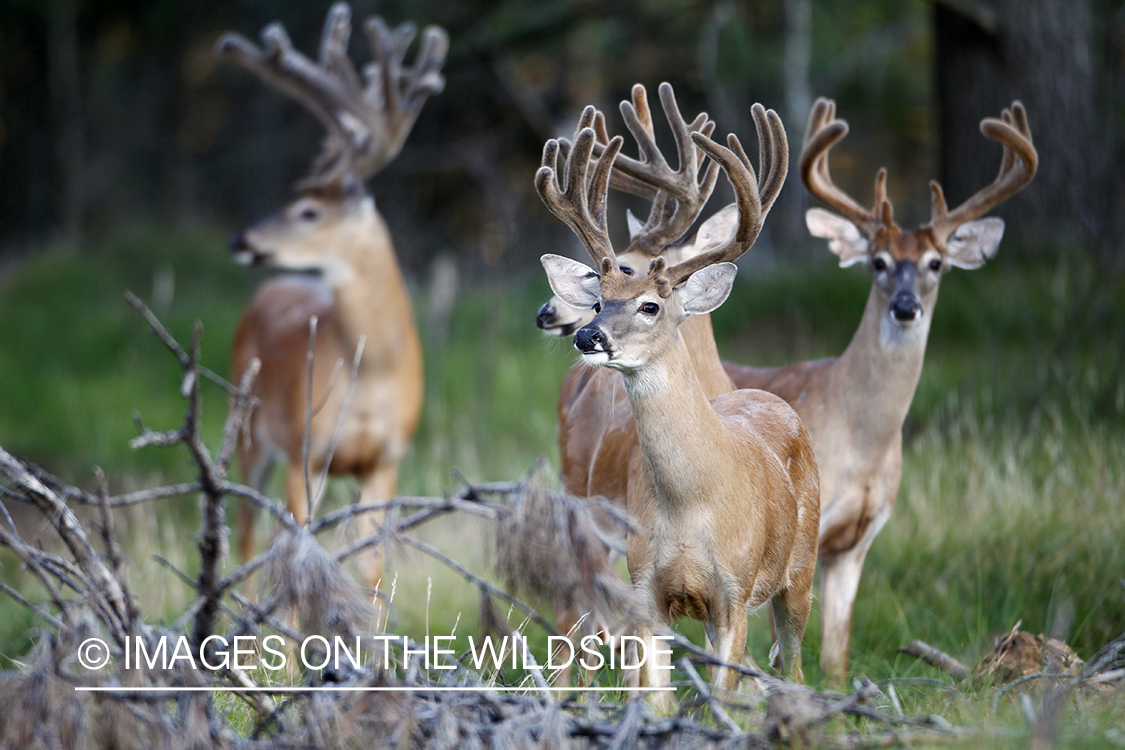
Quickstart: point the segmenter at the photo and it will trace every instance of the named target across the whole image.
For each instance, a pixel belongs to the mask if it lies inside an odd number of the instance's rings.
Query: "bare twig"
[[[923,660],[928,664],[944,671],[954,678],[959,680],[967,678],[971,674],[971,670],[959,661],[945,653],[919,640],[914,640],[909,644],[900,648],[900,652]]]
[[[314,315],[309,318],[309,342],[307,352],[307,380],[305,426],[302,438],[301,451],[302,466],[306,499],[306,524],[313,516],[314,500],[310,475],[310,448],[313,414],[313,395],[315,351],[318,317]]]
[[[127,302],[142,315],[153,332],[172,352],[180,362],[182,366],[187,366],[189,356],[140,298],[130,291],[126,291],[124,296]],[[204,367],[199,367],[198,371],[213,382],[223,388],[231,395],[237,395],[237,388],[223,377]]]
[[[686,674],[696,691],[707,703],[715,717],[720,721],[735,735],[745,733],[726,711],[718,701],[713,698],[711,692],[688,658],[684,657],[679,662],[681,670]]]
[[[131,630],[130,608],[125,594],[116,578],[102,562],[74,513],[54,492],[38,480],[4,449],[0,447],[0,476],[19,487],[44,514],[53,519],[56,529],[75,558],[84,577],[88,576],[90,583],[87,592],[95,606],[103,605],[108,616],[114,639],[123,644],[123,637]]]
[[[360,335],[349,374],[349,378],[343,401],[340,408],[331,438],[326,458],[317,481],[316,498],[313,503],[314,507],[318,504],[326,488],[329,470],[341,437],[346,417],[349,411],[354,394],[366,341],[366,335]],[[325,403],[329,394],[335,383],[336,375],[343,360],[337,360],[338,367],[334,372],[324,396]],[[323,402],[318,410],[324,406]]]
[[[0,581],[0,591],[6,594],[17,602],[49,623],[57,629],[61,629],[64,625],[62,620],[54,616],[37,605],[31,602],[16,590],[4,583]]]
[[[519,650],[524,654],[525,666],[530,674],[534,682],[543,692],[544,698],[550,702],[555,702],[555,698],[550,691],[550,687],[545,678],[540,667],[528,648],[525,637],[517,630],[512,630],[511,635],[513,639],[513,647]]]
[[[221,471],[224,475],[228,472],[237,444],[238,437],[242,431],[245,420],[251,409],[257,404],[257,399],[251,395],[251,388],[254,380],[260,372],[261,360],[255,357],[250,362],[242,376],[236,394],[232,396],[232,401],[224,427],[222,440],[217,462]]]

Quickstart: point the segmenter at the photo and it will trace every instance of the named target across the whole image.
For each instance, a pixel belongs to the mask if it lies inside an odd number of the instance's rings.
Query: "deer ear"
[[[738,268],[732,263],[727,262],[704,267],[690,276],[679,289],[680,301],[686,314],[706,314],[718,308],[727,298],[732,288]]]
[[[701,224],[692,242],[690,254],[684,253],[683,258],[693,257],[723,244],[733,235],[737,228],[739,220],[738,206],[735,202],[721,209]]]
[[[975,269],[983,265],[985,261],[995,256],[1005,228],[1003,220],[995,217],[991,217],[962,224],[946,242],[946,261],[951,265],[966,269]]]
[[[806,213],[806,223],[812,236],[829,239],[829,249],[839,257],[839,266],[844,267],[866,260],[869,242],[851,221],[820,208],[811,208]]]
[[[547,274],[550,285],[555,294],[568,305],[582,309],[590,309],[598,302],[600,291],[600,277],[593,269],[579,262],[555,254],[546,254],[541,257],[541,262]]]
[[[632,212],[629,208],[626,211],[626,215],[630,241],[643,229],[644,225]]]

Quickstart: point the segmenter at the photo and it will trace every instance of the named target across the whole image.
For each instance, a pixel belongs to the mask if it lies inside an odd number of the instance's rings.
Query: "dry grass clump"
[[[541,460],[520,483],[519,490],[508,495],[506,505],[508,511],[500,516],[496,525],[494,546],[497,569],[510,589],[523,591],[535,597],[586,615],[590,621],[602,624],[614,633],[637,622],[643,610],[640,599],[615,571],[612,562],[615,550],[620,550],[631,522],[626,513],[606,502],[570,496],[556,487],[557,483],[545,461]]]

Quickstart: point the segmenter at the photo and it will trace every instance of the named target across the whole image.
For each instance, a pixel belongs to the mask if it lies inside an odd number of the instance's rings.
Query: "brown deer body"
[[[834,119],[834,106],[820,99],[812,111],[801,160],[803,180],[810,191],[849,217],[849,221],[815,208],[808,213],[812,234],[828,239],[842,266],[864,261],[875,278],[861,320],[848,348],[838,357],[772,368],[756,368],[723,361],[722,365],[736,388],[758,388],[777,394],[796,408],[812,438],[820,473],[821,499],[820,539],[822,644],[821,667],[832,683],[840,684],[845,680],[852,613],[866,552],[891,515],[901,477],[902,427],[919,380],[940,280],[948,267],[976,268],[996,252],[1004,224],[997,219],[973,221],[1026,184],[1034,175],[1037,159],[1023,109],[1018,103],[999,120],[988,118],[982,122],[982,132],[1005,146],[1000,175],[995,183],[950,214],[935,182],[935,209],[931,224],[903,233],[891,220],[882,176],[877,184],[876,208],[868,212],[834,189],[827,177],[827,148],[846,133],[846,124]],[[611,458],[598,453],[590,460],[564,447],[578,443],[593,429],[568,412],[574,423],[561,430],[564,474],[569,491],[581,494],[582,485],[569,483],[591,466],[602,482],[587,481],[588,494],[624,501],[612,483]],[[539,322],[546,332],[579,328],[594,317],[592,311],[562,306],[555,298],[541,308]],[[680,328],[691,349],[704,351],[715,344],[709,330]],[[709,370],[714,364],[709,355],[695,361],[700,369]],[[606,395],[621,385],[607,382]],[[878,215],[887,201],[886,223]],[[584,396],[592,402],[598,395],[590,391]],[[709,340],[691,341],[696,334]]]
[[[600,310],[574,337],[586,363],[620,371],[633,415],[637,440],[629,454],[626,502],[640,529],[628,536],[627,555],[631,579],[649,602],[649,622],[640,630],[646,646],[645,678],[652,688],[668,684],[670,663],[655,647],[654,635],[685,614],[704,621],[710,643],[724,660],[737,663],[744,657],[747,612],[771,601],[777,627],[780,663],[785,673],[800,680],[799,645],[811,605],[819,510],[819,490],[811,443],[796,413],[781,398],[759,391],[737,391],[712,399],[704,391],[679,328],[691,314],[706,315],[727,298],[736,270],[731,262],[753,245],[771,201],[763,202],[748,160],[733,135],[727,150],[696,131],[690,138],[727,173],[737,195],[738,226],[725,243],[670,267],[658,257],[644,275],[622,273],[604,227],[604,195],[621,138],[606,143],[587,194],[586,175],[595,131],[582,128],[566,165],[567,184],[559,184],[556,142],[549,142],[535,183],[545,203],[581,237],[600,271],[558,256],[542,257],[555,294],[572,305]],[[776,115],[754,107],[762,143],[784,143],[784,132]],[[715,675],[716,684],[733,689],[739,673],[723,667]],[[669,708],[667,693],[660,695],[662,707]],[[765,185],[779,176],[764,174]]]
[[[415,32],[409,23],[392,32],[378,19],[369,19],[365,27],[377,60],[363,85],[346,54],[351,12],[341,2],[329,11],[318,66],[293,50],[279,24],[263,31],[264,51],[237,35],[225,35],[217,45],[218,54],[232,58],[308,107],[327,127],[330,135],[311,175],[298,186],[298,197],[283,210],[235,236],[230,245],[239,261],[302,273],[265,281],[241,318],[234,343],[232,370],[237,379],[255,358],[262,364],[252,392],[259,401],[239,442],[238,457],[248,482],[263,489],[271,464],[278,459],[287,462],[286,487],[288,508],[300,523],[312,515],[323,475],[351,475],[359,482],[358,502],[371,505],[395,495],[400,464],[418,423],[423,391],[422,356],[413,312],[386,225],[363,183],[398,154],[425,100],[442,88],[440,69],[448,43],[444,31],[428,28],[415,66],[404,70],[402,61]],[[244,560],[254,548],[252,508],[242,506],[240,545]],[[382,556],[369,554],[363,575],[375,587],[382,576]],[[373,532],[383,520],[381,511],[357,515],[359,533]],[[308,360],[311,335],[315,335],[311,368]]]

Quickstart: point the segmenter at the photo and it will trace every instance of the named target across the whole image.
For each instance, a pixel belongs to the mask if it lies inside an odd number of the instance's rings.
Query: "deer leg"
[[[582,635],[578,628],[579,616],[576,610],[571,607],[565,607],[557,604],[555,621],[556,629],[560,635],[565,636],[565,640],[558,642],[554,652],[551,656],[551,663],[566,664],[557,671],[554,683],[561,687],[567,687],[571,685],[572,671],[572,661],[574,657],[573,639]]]
[[[273,459],[270,455],[245,452],[240,452],[239,463],[243,470],[245,483],[259,492],[265,494],[266,482],[273,464]],[[243,498],[239,508],[239,550],[243,564],[252,558],[256,551],[255,536],[256,507],[248,500]]]
[[[774,654],[771,649],[771,666],[787,678],[799,683],[804,681],[801,660],[800,646],[811,609],[813,576],[814,568],[807,571],[802,571],[799,579],[791,582],[789,586],[776,594],[771,601],[772,623],[775,634],[775,647],[779,661],[775,663],[772,658]]]
[[[843,685],[846,680],[852,613],[868,545],[861,544],[842,554],[822,559],[821,602],[822,636],[821,667],[830,684],[837,687]]]
[[[643,671],[646,687],[658,689],[648,695],[655,710],[661,714],[668,714],[675,710],[676,701],[674,691],[661,689],[669,686],[671,665],[670,653],[665,642],[655,640],[653,627],[646,626],[638,629],[638,634],[644,645],[644,661],[642,669],[633,671]]]
[[[362,505],[377,504],[388,500],[396,494],[399,465],[397,463],[381,466],[367,475],[360,478],[360,488],[358,502]],[[375,546],[365,551],[360,559],[360,566],[366,583],[373,589],[378,589],[383,578],[384,556],[381,546]],[[385,516],[385,511],[379,510],[362,513],[356,516],[354,521],[357,532],[360,537],[372,534],[381,529]]]
[[[744,659],[755,665],[746,648],[747,620],[746,610],[743,605],[726,614],[726,622],[715,624],[716,635],[715,655],[728,664],[742,664]],[[712,685],[732,692],[736,690],[741,676],[740,672],[727,666],[723,665],[712,668]]]
[[[306,487],[306,473],[300,461],[290,461],[287,466],[286,474],[287,505],[296,522],[301,525],[307,524],[311,514]],[[309,478],[315,477],[317,473],[316,467],[309,467]]]

